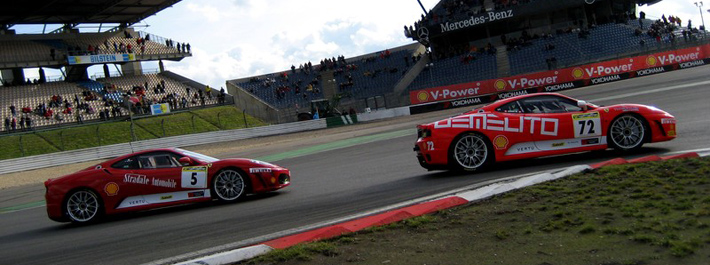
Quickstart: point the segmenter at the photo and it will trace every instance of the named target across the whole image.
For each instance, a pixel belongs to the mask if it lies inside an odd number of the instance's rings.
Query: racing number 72
[[[581,120],[583,121],[578,121],[578,122],[580,126],[580,130],[579,134],[581,135],[585,135],[584,130],[585,132],[585,127],[588,126],[589,128],[587,134],[588,135],[596,134],[595,133],[594,126],[595,124],[593,120],[585,120],[587,121]]]

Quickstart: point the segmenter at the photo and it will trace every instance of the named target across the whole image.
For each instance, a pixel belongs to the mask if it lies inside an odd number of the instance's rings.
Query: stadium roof
[[[31,24],[62,24],[103,23],[124,23],[129,25],[134,24],[180,1],[181,0],[19,0],[15,1],[4,1],[0,8],[0,25]]]

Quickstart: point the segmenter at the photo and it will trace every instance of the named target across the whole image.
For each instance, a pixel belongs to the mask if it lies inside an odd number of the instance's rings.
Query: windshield
[[[198,153],[178,148],[176,148],[174,149],[186,155],[199,160],[203,162],[210,163],[218,161],[219,159],[205,155]]]

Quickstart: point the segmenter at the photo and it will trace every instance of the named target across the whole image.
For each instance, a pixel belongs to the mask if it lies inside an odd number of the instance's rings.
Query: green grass
[[[300,245],[298,258],[288,258],[282,253],[293,250],[275,250],[258,259],[245,262],[251,264],[386,264],[706,264],[710,253],[710,176],[710,158],[701,158],[604,167],[590,173],[576,175],[496,196],[483,201],[388,225],[369,229],[316,243],[329,245],[328,252],[304,251],[310,244]]]
[[[206,109],[199,109],[190,112],[194,114],[213,125],[223,130],[236,129],[263,126],[267,124],[251,116],[245,114],[241,111],[235,108],[223,106],[224,107],[218,107]],[[244,121],[246,116],[246,122]]]
[[[138,119],[134,120],[135,124],[132,131],[130,121],[119,121],[50,130],[14,135],[0,135],[0,159],[5,159],[79,149],[130,142],[133,138],[131,130],[135,136],[136,140],[146,140],[166,137],[221,130],[244,128],[244,116],[240,110],[230,106],[217,107],[201,109],[193,111]],[[246,115],[248,127],[262,126],[266,124],[253,117]]]

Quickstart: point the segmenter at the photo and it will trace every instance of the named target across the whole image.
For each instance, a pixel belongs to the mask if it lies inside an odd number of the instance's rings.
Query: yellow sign
[[[493,142],[497,150],[505,149],[506,148],[509,142],[506,136],[502,135],[499,135],[494,138]]]

